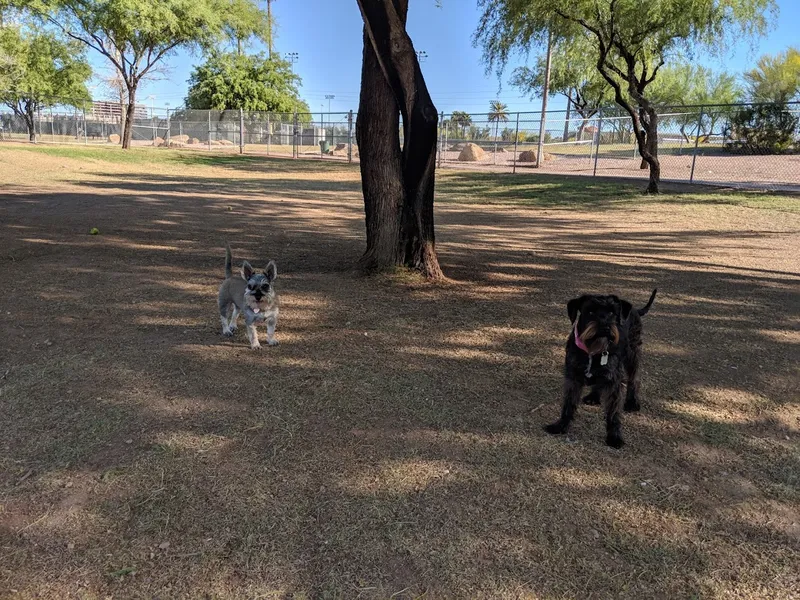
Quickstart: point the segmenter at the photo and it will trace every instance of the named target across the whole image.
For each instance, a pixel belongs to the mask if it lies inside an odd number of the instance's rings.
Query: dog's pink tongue
[[[256,307],[252,309],[254,313],[259,313],[260,311],[261,310],[257,307]]]

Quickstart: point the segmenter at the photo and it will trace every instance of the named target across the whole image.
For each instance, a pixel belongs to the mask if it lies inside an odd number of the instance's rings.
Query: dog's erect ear
[[[244,261],[242,265],[241,272],[243,278],[248,281],[255,271],[248,261]]]
[[[270,284],[277,276],[277,267],[275,262],[271,260],[267,265],[264,270],[264,274]]]
[[[628,317],[632,309],[632,304],[624,300],[619,299],[616,295],[613,295],[612,298],[614,302],[617,314],[619,315],[622,320],[626,320]]]
[[[590,296],[586,295],[581,296],[570,300],[567,304],[567,309],[570,322],[574,322],[577,317],[580,308],[583,304]]]

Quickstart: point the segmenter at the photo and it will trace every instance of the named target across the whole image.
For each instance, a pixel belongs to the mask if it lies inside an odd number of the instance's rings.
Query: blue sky
[[[335,111],[357,110],[362,48],[362,23],[356,0],[273,0],[272,9],[278,25],[276,51],[300,53],[295,68],[303,80],[302,94],[313,112],[329,109],[325,94],[335,95],[329,106]],[[464,110],[472,114],[486,112],[490,101],[497,98],[506,103],[512,111],[539,110],[540,100],[529,100],[507,84],[509,69],[500,86],[496,75],[486,75],[480,51],[472,46],[472,36],[480,16],[476,0],[442,0],[440,9],[434,0],[410,0],[408,29],[416,49],[427,51],[428,57],[422,64],[423,73],[437,108],[446,112]],[[778,0],[780,15],[772,31],[753,45],[748,42],[721,59],[699,56],[699,61],[715,69],[723,68],[736,73],[751,68],[760,54],[780,52],[800,39],[797,28],[800,23],[800,2],[796,0]],[[186,93],[188,77],[193,64],[202,61],[201,57],[181,53],[168,59],[168,71],[161,79],[144,84],[137,100],[158,106],[180,106]],[[564,107],[564,100],[557,96],[550,99],[550,106],[556,110]],[[521,58],[514,64],[525,64],[525,59]],[[156,96],[151,100],[145,99],[149,95]]]

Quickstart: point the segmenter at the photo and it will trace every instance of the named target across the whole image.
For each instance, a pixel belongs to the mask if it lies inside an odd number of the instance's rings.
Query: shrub
[[[797,139],[797,131],[800,117],[791,113],[784,104],[771,103],[742,107],[732,112],[725,134],[730,140],[726,145],[727,151],[752,154],[780,154],[800,150],[800,144]]]

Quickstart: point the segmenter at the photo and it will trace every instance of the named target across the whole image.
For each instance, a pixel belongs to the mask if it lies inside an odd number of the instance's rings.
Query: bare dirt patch
[[[453,282],[435,287],[406,276],[363,278],[350,270],[363,247],[363,218],[357,169],[332,164],[210,157],[159,151],[155,160],[119,162],[0,149],[0,336],[0,597],[341,598],[555,598],[792,598],[798,588],[800,436],[799,359],[800,216],[791,212],[672,197],[591,205],[554,202],[543,208],[458,203],[466,174],[442,174],[437,214],[440,261]],[[640,304],[654,286],[661,292],[645,324],[644,409],[623,422],[628,445],[621,453],[605,447],[599,411],[583,407],[568,438],[549,438],[539,427],[558,413],[567,300],[585,290],[613,290]],[[214,302],[228,239],[237,259],[277,260],[283,307],[276,348],[250,352],[243,333],[231,341],[221,336]]]

